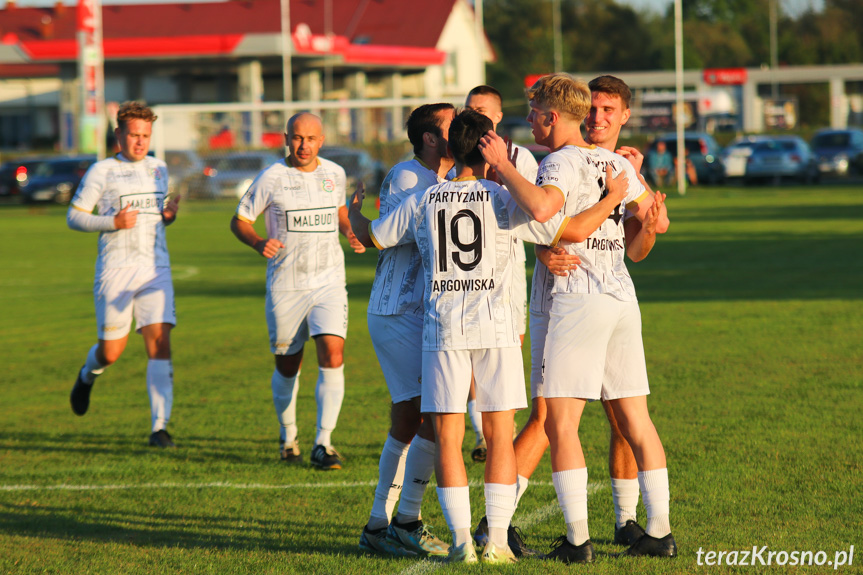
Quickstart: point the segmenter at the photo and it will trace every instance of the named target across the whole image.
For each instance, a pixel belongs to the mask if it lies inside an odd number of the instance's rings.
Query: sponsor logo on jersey
[[[588,249],[603,251],[612,251],[623,250],[625,246],[622,240],[618,238],[612,239],[588,237],[585,241],[585,248]]]
[[[330,178],[324,178],[322,181],[322,187],[323,191],[329,192],[333,192],[335,189],[335,181]]]
[[[133,194],[120,195],[120,209],[128,208],[133,211],[137,211],[142,214],[160,215],[163,207],[164,197],[164,193],[137,193]]]
[[[286,211],[286,224],[288,232],[311,233],[329,233],[337,231],[338,218],[337,217],[337,209],[333,207],[321,208],[293,210]]]
[[[439,280],[433,280],[432,285],[432,292],[462,291],[486,291],[494,289],[495,283],[493,278],[486,278],[482,279],[461,279]]]

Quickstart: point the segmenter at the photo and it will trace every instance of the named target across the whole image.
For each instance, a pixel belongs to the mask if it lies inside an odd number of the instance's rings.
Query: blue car
[[[60,157],[46,158],[29,164],[27,169],[23,171],[19,170],[18,180],[21,199],[26,203],[51,202],[67,205],[75,193],[82,178],[91,165],[96,162],[96,156],[78,156],[76,157]]]
[[[863,130],[855,129],[825,129],[816,133],[811,142],[811,146],[817,159],[820,172],[824,175],[847,176],[852,173],[863,174]]]

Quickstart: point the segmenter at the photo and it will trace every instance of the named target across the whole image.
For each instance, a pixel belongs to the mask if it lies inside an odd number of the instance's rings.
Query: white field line
[[[72,485],[68,484],[48,485],[0,485],[0,492],[41,491],[91,491],[173,489],[225,489],[248,490],[280,490],[303,489],[331,489],[365,487],[372,487],[376,485],[377,481],[366,481],[364,482],[305,483],[291,484],[269,484],[218,482],[198,483],[178,483],[174,482],[158,483],[91,485]]]
[[[198,267],[192,266],[172,266],[172,277],[173,281],[180,281],[185,280],[198,275],[199,271]]]
[[[556,500],[519,518],[517,522],[514,519],[513,524],[522,529],[528,529],[535,525],[543,522],[549,519],[555,515],[561,514],[559,506]],[[439,560],[435,561],[428,559],[424,559],[400,572],[399,575],[422,575],[431,573],[447,565]],[[588,482],[588,495],[610,486],[610,482]],[[544,481],[531,481],[530,486],[552,486],[552,482]],[[480,482],[474,482],[480,484]]]

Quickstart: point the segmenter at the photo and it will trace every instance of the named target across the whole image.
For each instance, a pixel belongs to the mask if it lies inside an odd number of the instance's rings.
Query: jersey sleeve
[[[509,228],[518,239],[541,245],[553,245],[558,242],[570,218],[564,216],[562,209],[546,222],[541,223],[532,218],[523,209],[519,207],[506,188],[500,187],[495,195],[495,201],[500,203],[506,213]]]
[[[90,214],[98,203],[101,198],[105,188],[105,176],[98,162],[87,170],[79,185],[75,195],[70,203],[70,210],[74,209]]]
[[[415,238],[412,224],[419,204],[419,200],[425,193],[421,191],[410,195],[396,207],[386,216],[371,222],[369,230],[371,238],[378,249],[384,249],[398,245],[415,242]]]
[[[557,153],[553,153],[544,158],[538,169],[536,180],[536,186],[544,188],[553,188],[559,191],[562,195],[565,203],[567,197],[568,190],[575,187],[573,178],[578,177],[571,163],[562,155]]]
[[[272,201],[271,170],[267,169],[259,173],[241,199],[236,210],[235,214],[237,218],[248,223],[254,223],[257,218],[266,208]]]
[[[645,187],[641,182],[635,169],[628,160],[624,159],[621,162],[628,179],[628,190],[625,200],[627,208],[632,209],[649,195]]]

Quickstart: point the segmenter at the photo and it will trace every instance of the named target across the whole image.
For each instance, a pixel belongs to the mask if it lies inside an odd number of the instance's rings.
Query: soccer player
[[[142,334],[148,359],[146,381],[151,407],[151,425],[150,445],[163,448],[176,447],[167,429],[173,400],[173,369],[171,360],[170,333],[176,322],[170,263],[165,236],[165,227],[174,222],[178,211],[179,196],[167,202],[168,176],[165,163],[148,155],[152,125],[157,118],[149,108],[139,102],[126,102],[118,110],[115,134],[120,150],[114,157],[97,162],[88,170],[70,204],[66,222],[71,229],[84,232],[100,232],[94,286],[98,343],[92,346],[78,375],[70,397],[73,412],[81,417],[87,412],[92,388],[96,378],[119,359],[126,346],[133,319],[138,333]]]
[[[600,228],[578,241],[563,241],[561,246],[582,261],[578,268],[566,277],[555,277],[544,356],[545,366],[542,390],[547,410],[545,428],[551,447],[553,480],[568,530],[548,557],[566,562],[590,562],[595,558],[587,524],[587,472],[578,436],[578,425],[586,400],[603,399],[609,402],[623,434],[633,450],[638,467],[638,479],[647,510],[647,531],[623,554],[673,556],[678,552],[670,529],[668,480],[664,451],[647,409],[646,395],[649,391],[640,330],[640,317],[633,285],[622,259],[625,247],[622,204]],[[529,118],[536,141],[554,150],[541,164],[536,186],[526,181],[508,164],[505,143],[491,131],[481,141],[482,152],[520,206],[542,222],[562,207],[566,215],[574,215],[606,194],[607,178],[602,178],[602,170],[612,166],[619,170],[620,156],[602,148],[586,145],[578,126],[590,111],[591,97],[588,85],[565,74],[555,74],[539,79],[528,92],[531,109]],[[635,178],[626,196],[626,207],[640,220],[658,215],[653,198]],[[621,164],[629,174],[635,170],[626,160]]]
[[[343,459],[332,445],[331,436],[336,426],[344,394],[343,352],[348,320],[344,257],[338,239],[339,232],[346,236],[357,253],[365,251],[351,231],[344,202],[346,179],[344,168],[317,155],[324,139],[322,120],[311,113],[299,113],[289,118],[285,137],[289,155],[260,172],[240,201],[230,226],[236,237],[267,259],[266,315],[275,367],[271,380],[274,407],[280,423],[280,455],[282,460],[291,463],[301,462],[296,423],[296,400],[305,341],[311,336],[315,341],[319,366],[316,390],[317,410],[317,431],[310,463],[323,470],[341,469]],[[261,238],[252,226],[261,213],[266,213],[266,238]]]
[[[503,119],[502,98],[499,91],[489,85],[481,85],[474,88],[469,92],[464,107],[478,112],[491,119],[495,132],[499,123]],[[526,275],[526,260],[523,241],[519,239],[516,253],[517,261],[513,274],[514,301],[520,307],[516,317],[521,342],[523,343],[526,325],[527,292]],[[486,460],[487,447],[483,434],[479,412],[476,408],[474,386],[471,385],[468,403],[468,412],[476,437],[476,446],[470,455],[475,462],[482,462]],[[538,165],[535,159],[528,149],[512,143],[512,148],[516,150],[516,168],[527,181],[535,181]]]
[[[367,314],[369,332],[391,396],[391,426],[379,461],[379,478],[369,519],[361,535],[359,545],[364,550],[399,556],[447,555],[448,546],[425,527],[421,519],[421,505],[424,493],[434,468],[435,444],[431,420],[421,417],[420,406],[422,366],[422,327],[424,282],[421,275],[422,263],[416,244],[394,246],[380,251]],[[380,216],[385,216],[411,195],[444,181],[453,164],[447,145],[447,135],[455,110],[451,104],[440,103],[420,106],[411,113],[407,121],[407,133],[415,154],[413,159],[394,165],[385,179],[380,192]],[[392,513],[400,496],[398,515],[391,521]]]
[[[507,529],[515,507],[516,485],[515,459],[511,440],[515,410],[526,407],[524,380],[511,284],[517,236],[533,242],[553,243],[566,221],[562,214],[541,226],[518,208],[504,188],[485,179],[487,167],[477,147],[478,140],[493,126],[487,117],[467,109],[454,118],[449,131],[449,144],[456,162],[457,178],[408,197],[395,211],[371,224],[359,211],[362,196],[357,193],[351,203],[350,218],[361,242],[381,248],[416,241],[422,256],[425,280],[426,308],[423,329],[422,412],[431,413],[438,448],[435,464],[439,500],[453,537],[448,560],[452,562],[477,562],[470,531],[470,507],[466,474],[461,449],[464,432],[463,414],[472,372],[475,376],[477,395],[488,446],[488,461],[485,471],[486,510],[489,527],[489,541],[481,555],[485,563],[510,563],[516,560],[507,543]]]

